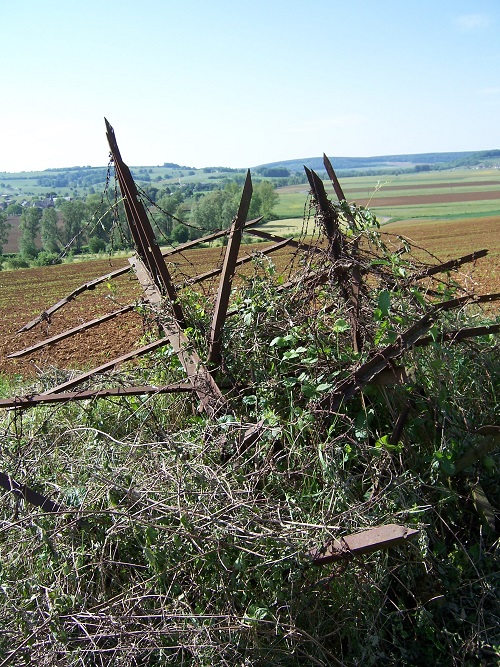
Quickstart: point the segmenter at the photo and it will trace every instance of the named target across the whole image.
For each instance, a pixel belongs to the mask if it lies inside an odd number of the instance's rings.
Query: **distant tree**
[[[37,207],[28,207],[23,210],[20,221],[19,227],[21,234],[19,244],[20,254],[27,258],[32,258],[36,257],[38,250],[36,246],[36,237],[40,230],[40,223],[42,215],[42,210]]]
[[[41,221],[41,239],[43,250],[49,253],[54,253],[58,252],[59,248],[57,230],[57,222],[58,218],[56,210],[53,207],[44,209]]]
[[[23,207],[19,204],[17,203],[13,203],[8,205],[5,211],[6,215],[21,215],[23,211]]]
[[[183,195],[181,190],[177,189],[173,193],[169,195],[165,193],[157,199],[156,203],[159,209],[152,209],[155,221],[161,231],[167,238],[171,238],[172,231],[176,223],[175,217],[180,219],[184,216],[183,209],[180,207],[183,201]]]
[[[191,217],[193,224],[202,229],[211,230],[227,228],[236,214],[240,203],[242,189],[239,184],[233,181],[226,184],[223,190],[215,190],[205,195],[196,201],[192,208]],[[269,219],[273,209],[278,200],[278,196],[273,185],[267,182],[261,182],[254,186],[248,217],[252,218],[262,216]]]
[[[273,210],[278,203],[279,199],[279,196],[273,184],[267,181],[263,181],[254,186],[254,196],[260,198],[259,209],[256,215],[262,215],[267,221],[273,217]]]
[[[8,233],[11,226],[7,221],[7,215],[1,212],[0,213],[0,255],[3,251],[3,246],[8,240]]]
[[[76,250],[80,251],[82,243],[82,235],[83,223],[88,215],[87,207],[83,201],[78,200],[74,201],[64,201],[60,207],[62,213],[64,226],[64,238],[66,245],[75,240]]]
[[[189,229],[186,225],[177,224],[172,231],[172,240],[179,243],[183,243],[189,240]]]

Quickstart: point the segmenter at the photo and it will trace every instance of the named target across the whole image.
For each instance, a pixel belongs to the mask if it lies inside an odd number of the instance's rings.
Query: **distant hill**
[[[450,168],[462,166],[475,166],[493,160],[500,161],[500,150],[488,150],[486,151],[451,152],[412,154],[393,155],[366,157],[330,157],[334,169],[338,171],[347,170],[368,170],[399,167],[405,169],[411,168],[420,165],[430,165],[433,169],[440,168]],[[286,169],[290,172],[302,172],[304,165],[316,171],[324,171],[323,157],[314,157],[268,163],[255,167],[256,170],[267,169]]]

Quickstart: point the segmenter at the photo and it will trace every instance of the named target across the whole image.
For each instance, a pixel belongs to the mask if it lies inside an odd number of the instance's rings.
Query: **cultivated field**
[[[6,359],[8,353],[25,348],[42,340],[140,299],[143,293],[131,272],[111,282],[104,283],[91,292],[87,291],[53,315],[50,323],[45,321],[30,331],[17,335],[17,330],[45,309],[85,282],[126,265],[127,259],[100,260],[49,267],[4,272],[0,273],[0,314],[3,324],[0,335],[0,374],[32,376],[51,367],[84,369],[96,366],[132,350],[143,337],[150,326],[137,312],[126,313],[100,325],[17,360]],[[402,234],[410,238],[417,246],[426,248],[440,259],[447,260],[485,247],[491,251],[486,258],[478,260],[474,266],[465,267],[459,278],[480,293],[500,292],[500,227],[498,217],[463,220],[391,223],[383,227],[386,234]],[[183,277],[209,270],[221,265],[222,249],[219,247],[187,252],[170,267],[177,281],[181,282]],[[265,244],[252,244],[243,250],[248,253],[264,248]],[[287,255],[282,255],[278,263],[284,265]],[[204,288],[208,293],[212,288],[207,284]]]

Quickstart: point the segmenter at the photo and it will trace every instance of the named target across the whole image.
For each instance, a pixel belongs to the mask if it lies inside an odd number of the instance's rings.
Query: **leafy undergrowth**
[[[498,456],[495,452],[500,366],[497,335],[490,333],[456,343],[443,340],[441,333],[478,325],[484,318],[476,305],[435,312],[426,345],[410,347],[390,363],[404,368],[404,383],[362,382],[340,401],[339,390],[375,355],[397,341],[438,302],[460,295],[451,280],[423,285],[408,278],[423,267],[415,264],[404,241],[398,250],[387,248],[361,221],[353,236],[374,251],[358,250],[364,277],[360,313],[363,352],[353,352],[352,321],[345,295],[345,266],[332,261],[323,243],[296,272],[304,278],[283,291],[283,279],[264,256],[235,290],[224,334],[223,359],[217,375],[228,404],[211,418],[198,411],[194,395],[176,394],[94,400],[5,412],[0,433],[3,472],[50,497],[64,508],[59,513],[45,513],[2,491],[0,534],[0,665],[289,665],[495,665],[500,655],[498,581],[498,541],[493,507],[499,507]],[[420,530],[418,538],[400,547],[322,566],[314,566],[308,551],[335,538],[391,522]],[[93,381],[93,386],[163,385],[184,378],[178,359],[168,346],[119,373]],[[200,295],[186,290],[180,298],[191,323],[186,332],[201,355],[206,354],[211,312]],[[54,370],[16,393],[39,393],[64,379],[66,373]],[[258,439],[242,447],[245,429],[262,424]]]

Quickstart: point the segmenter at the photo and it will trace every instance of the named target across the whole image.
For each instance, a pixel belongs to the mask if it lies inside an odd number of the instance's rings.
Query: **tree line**
[[[109,252],[132,248],[133,244],[126,220],[122,200],[110,201],[97,194],[90,194],[84,199],[67,200],[55,199],[55,206],[44,208],[34,205],[22,207],[18,204],[11,204],[4,212],[0,212],[0,255],[9,237],[10,228],[9,215],[19,215],[19,250],[17,258],[8,260],[13,268],[34,264],[43,265],[61,262],[61,255],[69,254]],[[198,190],[192,185],[172,189],[168,187],[161,189],[146,184],[140,191],[144,204],[149,210],[154,230],[160,243],[180,243],[198,238],[208,232],[228,227],[238,208],[242,189],[240,176],[232,180],[228,180],[223,187],[206,192]],[[261,216],[266,220],[275,219],[274,210],[279,198],[274,185],[268,181],[262,181],[255,184],[249,214],[250,218]]]

